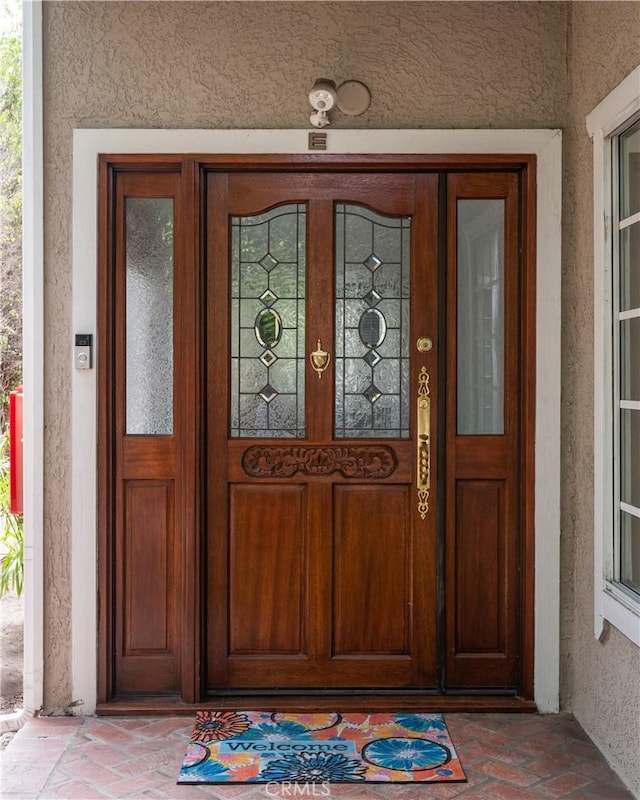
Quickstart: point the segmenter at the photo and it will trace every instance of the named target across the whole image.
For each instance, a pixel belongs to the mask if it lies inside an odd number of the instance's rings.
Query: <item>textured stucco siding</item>
[[[73,127],[309,128],[307,92],[317,77],[364,80],[374,96],[369,112],[358,118],[337,117],[335,126],[390,128],[559,127],[566,109],[566,9],[563,3],[297,3],[67,2],[44,2],[45,152],[45,543],[46,618],[45,667],[45,704],[48,709],[64,708],[72,700],[70,678],[70,418],[71,190],[72,134]]]
[[[44,2],[45,162],[45,709],[61,709],[71,703],[70,540],[71,216],[72,130],[77,127],[309,128],[307,91],[317,77],[362,79],[373,92],[370,110],[359,118],[336,117],[334,127],[385,128],[565,128],[565,170],[563,299],[562,668],[562,705],[574,713],[626,779],[640,791],[637,756],[640,667],[639,651],[613,629],[604,644],[593,640],[592,293],[592,227],[591,150],[583,118],[638,61],[638,3],[484,2],[358,3],[166,2]]]
[[[612,3],[574,3],[571,8],[569,38],[569,83],[568,116],[564,140],[565,187],[564,192],[562,371],[562,439],[561,584],[561,698],[563,707],[569,708],[635,793],[640,797],[640,650],[613,627],[607,629],[601,643],[594,638],[593,453],[593,167],[592,144],[586,130],[585,117],[640,61],[640,3],[616,2]]]

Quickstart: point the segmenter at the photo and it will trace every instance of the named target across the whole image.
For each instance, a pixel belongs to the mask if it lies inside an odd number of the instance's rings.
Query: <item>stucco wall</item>
[[[565,177],[563,261],[563,286],[562,485],[561,591],[561,697],[563,706],[572,710],[575,716],[636,793],[640,796],[640,650],[614,628],[608,629],[601,643],[593,635],[593,224],[593,169],[592,146],[585,127],[585,117],[640,61],[640,3],[616,2],[612,3],[572,3],[569,34],[569,102],[564,141]]]
[[[70,679],[70,485],[69,440],[71,253],[71,187],[72,133],[73,127],[189,127],[308,128],[307,91],[317,77],[358,78],[369,84],[374,99],[369,112],[361,117],[338,120],[336,126],[389,128],[560,127],[566,109],[566,9],[564,3],[231,3],[129,2],[44,2],[45,150],[45,449],[45,579],[46,583],[45,708],[60,709],[72,701]]]
[[[637,760],[640,652],[613,629],[603,644],[593,640],[592,517],[592,226],[591,149],[583,118],[638,61],[639,3],[280,3],[134,2],[44,2],[45,134],[45,548],[45,709],[63,708],[72,701],[70,678],[70,423],[71,179],[73,127],[198,127],[295,128],[308,126],[307,90],[317,77],[358,78],[368,83],[374,97],[369,112],[361,117],[336,119],[335,126],[388,128],[403,127],[565,127],[565,170],[563,306],[562,699],[635,789],[640,792]]]

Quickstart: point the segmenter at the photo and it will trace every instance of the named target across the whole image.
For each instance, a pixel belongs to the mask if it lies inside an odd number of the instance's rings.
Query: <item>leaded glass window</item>
[[[231,217],[231,437],[250,437],[305,438],[305,274],[306,206],[298,204],[288,204],[251,217]]]
[[[409,330],[410,308],[410,218],[388,217],[357,205],[337,204],[336,209],[336,260],[335,438],[409,438]]]

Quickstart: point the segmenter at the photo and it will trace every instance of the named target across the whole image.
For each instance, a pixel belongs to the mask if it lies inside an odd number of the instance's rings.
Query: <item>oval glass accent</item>
[[[254,329],[257,340],[264,348],[273,348],[279,343],[282,335],[282,320],[278,312],[271,308],[267,308],[260,311],[256,317]]]
[[[361,315],[359,323],[359,335],[362,342],[367,348],[371,349],[380,346],[385,338],[387,329],[385,317],[379,309],[368,309]]]

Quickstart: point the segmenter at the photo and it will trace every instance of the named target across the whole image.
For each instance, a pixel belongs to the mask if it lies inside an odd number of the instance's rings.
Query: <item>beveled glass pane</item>
[[[254,216],[231,218],[231,296],[232,320],[231,343],[231,437],[250,437],[301,438],[305,437],[305,403],[304,392],[305,358],[304,305],[305,296],[306,207],[298,204],[288,204]]]
[[[359,326],[359,331],[360,339],[366,347],[372,349],[381,345],[386,335],[386,323],[385,318],[381,311],[377,309],[368,309],[360,315]]]
[[[640,411],[625,409],[620,411],[620,463],[619,468],[620,500],[630,505],[640,508]]]
[[[620,160],[619,166],[620,180],[620,219],[624,219],[640,211],[640,120],[619,136]]]
[[[636,592],[640,592],[640,518],[622,511],[620,515],[620,532],[621,536],[620,567],[621,582]]]
[[[620,310],[626,310],[640,308],[640,221],[620,231]]]
[[[254,329],[256,338],[262,347],[275,348],[281,339],[282,333],[282,319],[276,309],[268,308],[260,311],[256,318]]]
[[[504,199],[472,199],[458,200],[457,251],[457,431],[459,435],[504,434]]]
[[[335,434],[336,438],[409,438],[409,340],[410,218],[387,217],[360,206],[341,204],[336,206],[336,271]]]
[[[169,198],[127,198],[125,208],[126,280],[126,434],[168,435],[173,433],[173,200]]]
[[[620,326],[620,399],[640,401],[640,316],[621,321]]]

